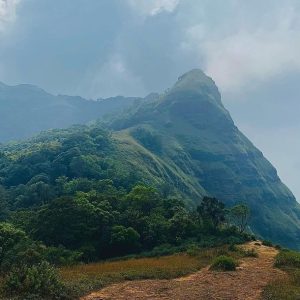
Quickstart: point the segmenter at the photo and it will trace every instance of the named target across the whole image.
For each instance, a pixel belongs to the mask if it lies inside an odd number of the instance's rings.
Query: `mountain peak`
[[[202,70],[198,69],[193,69],[188,72],[180,76],[174,86],[169,90],[169,95],[181,93],[188,94],[194,94],[200,97],[204,97],[217,104],[223,106],[221,102],[221,97],[218,89],[213,79],[206,75]]]

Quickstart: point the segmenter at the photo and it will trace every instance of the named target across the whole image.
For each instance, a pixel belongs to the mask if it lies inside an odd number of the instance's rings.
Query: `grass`
[[[230,245],[228,248],[229,251],[231,251],[231,256],[235,257],[236,258],[252,257],[256,258],[258,257],[258,253],[257,252],[254,248],[250,249],[245,249],[242,247],[235,245]]]
[[[240,255],[243,257],[252,257],[256,258],[258,257],[258,253],[257,252],[254,248],[250,249],[241,249],[243,248],[239,249]]]
[[[293,300],[300,299],[300,253],[295,251],[281,250],[277,256],[276,256],[274,265],[279,268],[283,270],[287,273],[287,277],[282,279],[276,280],[267,285],[263,292],[262,298],[265,300]]]
[[[275,259],[275,266],[278,267],[285,267],[300,268],[300,253],[295,251],[283,250],[279,252]]]
[[[95,263],[70,266],[61,268],[60,272],[62,279],[71,291],[73,298],[82,296],[111,284],[121,282],[128,280],[157,279],[171,279],[193,273],[210,264],[214,258],[222,255],[237,256],[236,253],[228,250],[228,246],[223,246],[212,248],[200,248],[196,245],[192,245],[183,253],[179,253],[166,256],[154,257],[133,258]]]
[[[64,282],[70,287],[74,294],[75,298],[95,290],[100,289],[110,284],[120,282],[127,280],[154,279],[169,279],[178,277],[195,272],[210,263],[213,257],[217,255],[219,249],[210,249],[208,250],[199,250],[197,255],[194,250],[193,255],[183,254],[179,254],[155,258],[144,258],[116,261],[77,265],[76,266],[64,267],[60,269],[60,273]]]

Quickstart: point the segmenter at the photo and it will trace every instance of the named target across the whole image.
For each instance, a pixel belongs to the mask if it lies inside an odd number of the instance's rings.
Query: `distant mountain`
[[[16,140],[29,137],[43,130],[55,128],[65,128],[74,124],[84,124],[90,121],[112,114],[116,114],[127,108],[137,101],[141,101],[141,99],[132,97],[130,98],[120,97],[122,96],[105,99],[100,99],[96,101],[84,99],[80,97],[74,97],[61,95],[57,96],[52,95],[37,87],[25,84],[14,86],[10,86],[0,83],[0,142],[5,142],[11,140]]]

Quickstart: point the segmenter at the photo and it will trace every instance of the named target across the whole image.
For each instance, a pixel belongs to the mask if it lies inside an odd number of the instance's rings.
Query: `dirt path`
[[[268,282],[280,276],[286,276],[282,271],[273,268],[274,258],[278,251],[273,248],[255,245],[253,242],[246,245],[247,248],[255,248],[259,254],[259,258],[245,258],[239,261],[242,263],[236,272],[214,272],[209,270],[208,267],[198,272],[188,276],[171,280],[151,280],[133,281],[112,285],[98,292],[82,298],[82,300],[108,300],[112,299],[117,300],[159,299],[194,300],[249,300],[260,299],[260,295],[263,288]]]

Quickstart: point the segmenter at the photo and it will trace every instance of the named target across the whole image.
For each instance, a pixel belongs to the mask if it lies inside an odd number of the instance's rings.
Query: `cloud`
[[[128,0],[129,5],[138,11],[138,12],[144,15],[153,16],[163,12],[167,12],[170,13],[174,11],[178,5],[180,1],[181,0]]]
[[[14,21],[15,21],[16,15],[16,9],[21,0],[0,0],[0,32],[4,32],[5,28]]]
[[[201,64],[207,73],[212,76],[220,87],[222,91],[229,92],[238,92],[244,89],[253,87],[258,83],[263,82],[283,72],[300,69],[300,46],[299,25],[300,21],[299,12],[293,5],[283,6],[280,10],[270,9],[269,14],[273,17],[263,16],[263,21],[257,20],[249,24],[238,16],[243,14],[243,8],[239,6],[237,10],[236,22],[230,22],[230,27],[224,29],[228,20],[224,18],[221,24],[218,24],[217,29],[211,28],[204,21],[193,25],[185,29],[185,37],[181,45],[183,50],[193,52],[198,58],[199,64]],[[237,8],[233,4],[231,9]]]
[[[80,88],[87,90],[87,96],[95,99],[101,97],[103,98],[108,97],[121,95],[124,96],[143,96],[146,94],[141,78],[132,72],[125,62],[123,58],[120,54],[114,54],[109,57],[105,63],[101,65],[89,70],[88,74],[85,77],[85,81]]]

